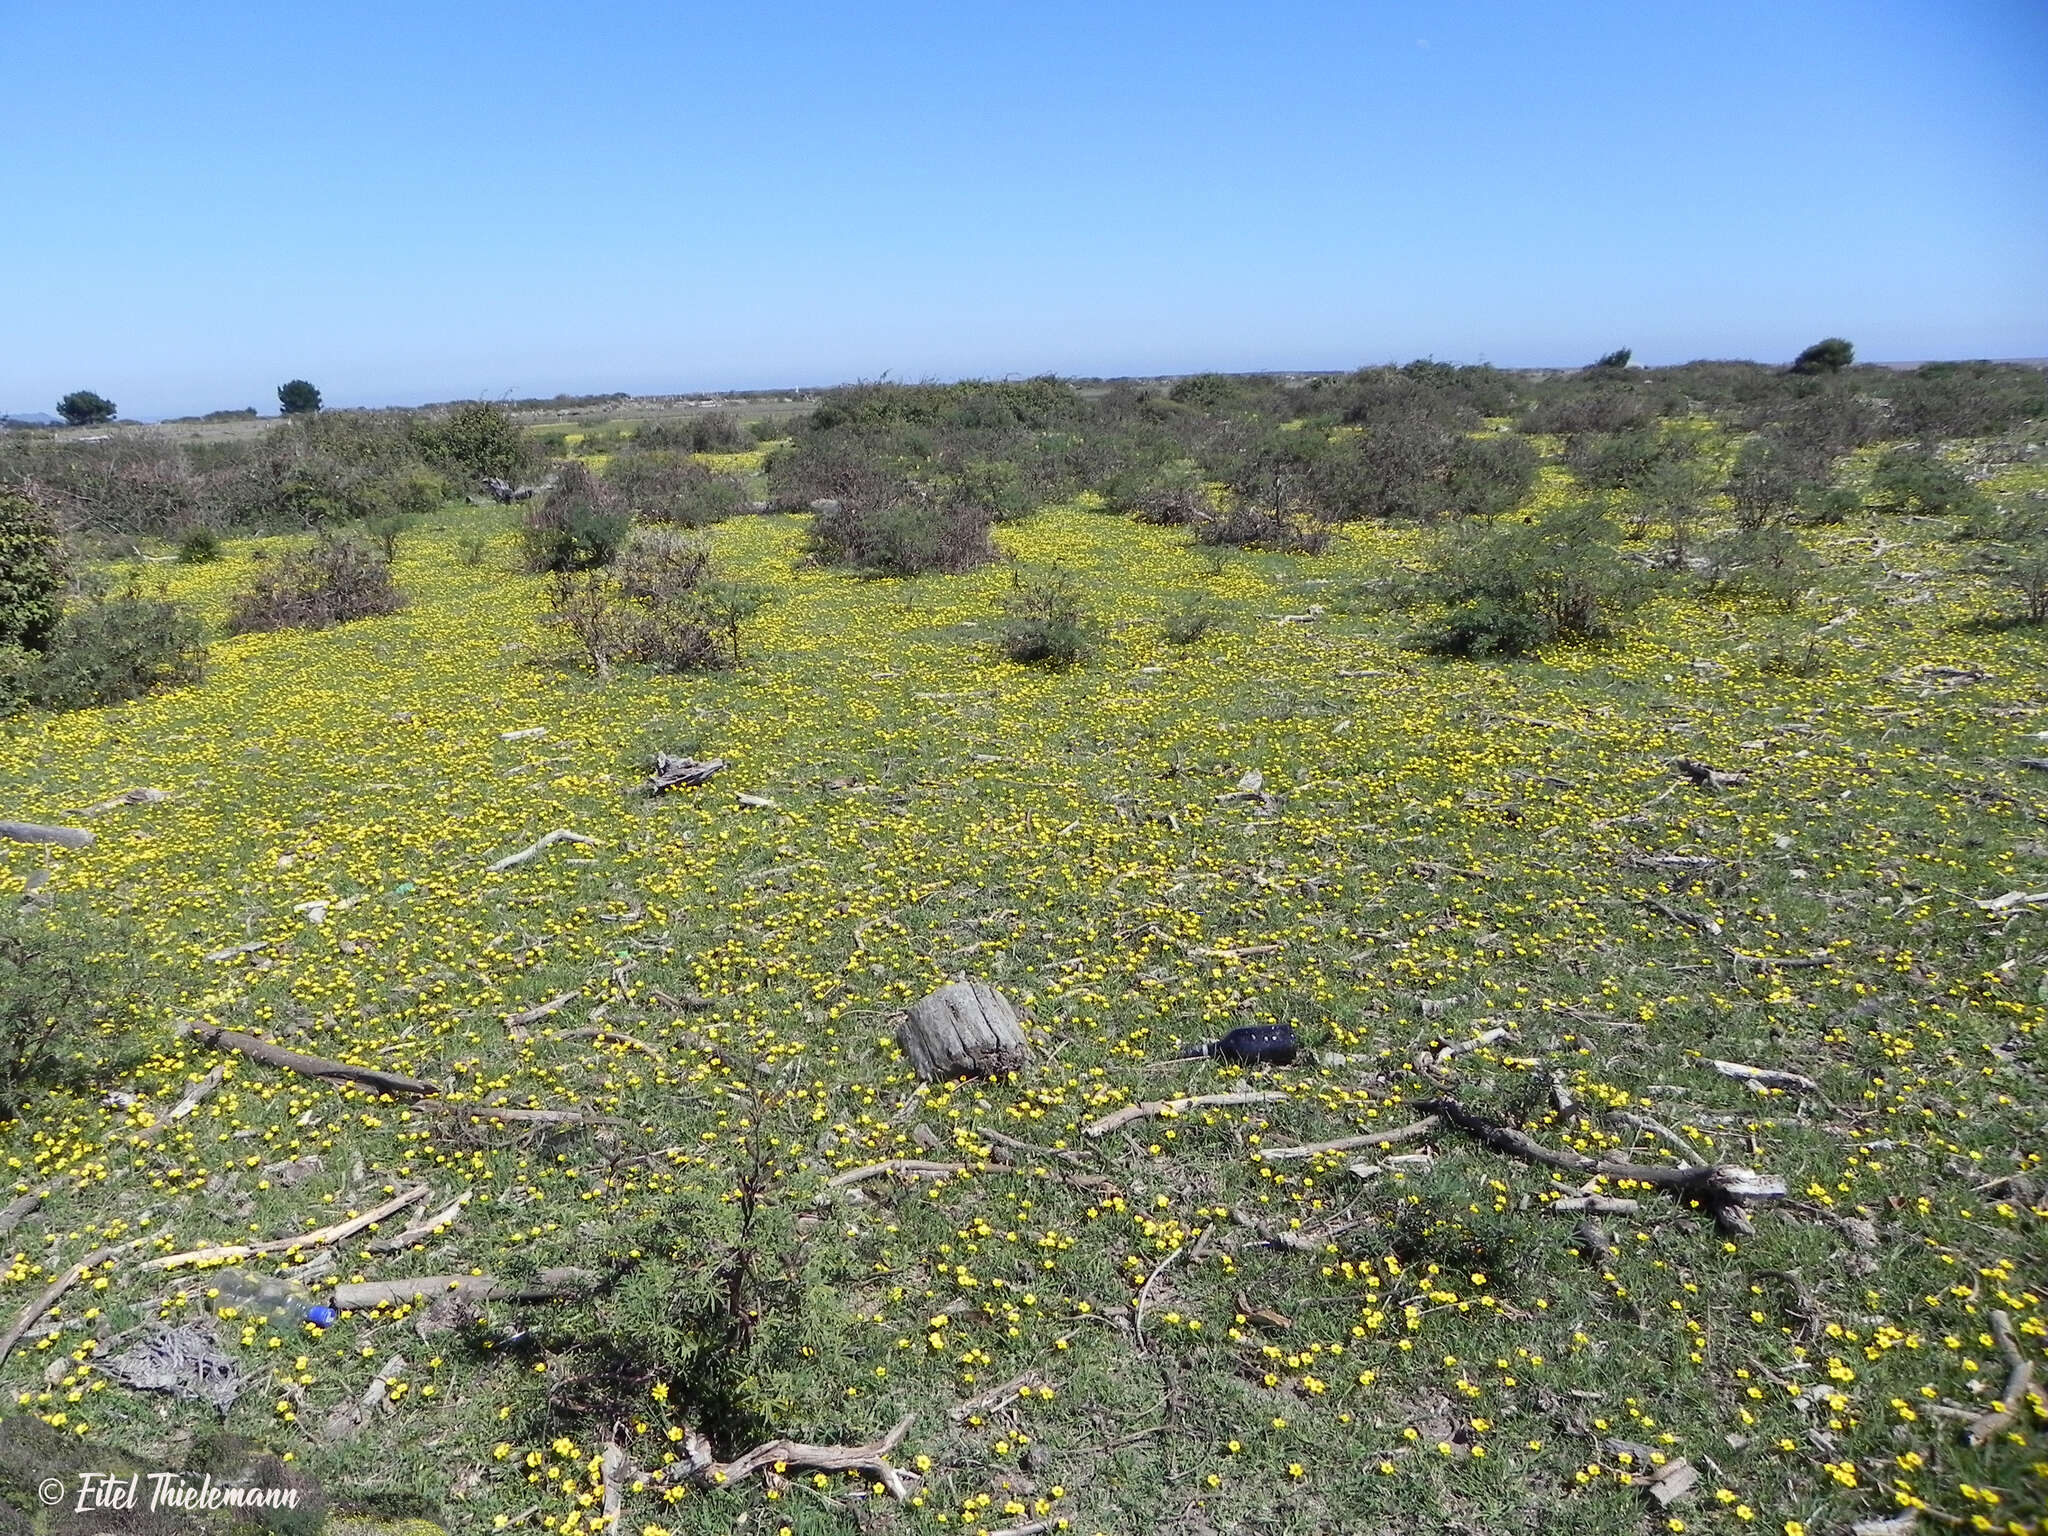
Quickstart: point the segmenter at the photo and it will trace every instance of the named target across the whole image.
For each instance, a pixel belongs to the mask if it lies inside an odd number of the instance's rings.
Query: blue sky
[[[304,375],[335,405],[618,389],[653,392],[896,377],[1342,367],[1421,355],[1513,365],[1575,364],[1622,344],[1650,363],[1709,356],[1783,359],[1821,335],[1846,334],[1869,359],[2048,355],[2048,8],[2037,0],[1825,3],[1116,4],[608,4],[125,5],[51,7],[0,0],[1,410],[47,410],[64,390],[94,387],[137,417],[274,403],[277,382]]]

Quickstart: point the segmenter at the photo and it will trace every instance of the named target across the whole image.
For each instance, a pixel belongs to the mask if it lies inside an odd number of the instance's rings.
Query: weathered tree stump
[[[948,984],[912,1006],[899,1032],[900,1041],[919,1077],[926,1081],[967,1076],[993,1076],[1023,1069],[1031,1054],[1017,1013],[1007,1000],[984,981],[963,981]]]

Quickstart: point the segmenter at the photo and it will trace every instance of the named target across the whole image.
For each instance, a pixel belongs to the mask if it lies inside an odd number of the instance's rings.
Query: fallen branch
[[[573,842],[581,845],[596,846],[597,839],[565,829],[557,829],[546,834],[528,847],[506,856],[487,866],[487,872],[501,872],[524,864],[548,848],[562,842]]]
[[[1184,1243],[1177,1247],[1152,1269],[1141,1286],[1135,1305],[1133,1323],[1133,1337],[1138,1352],[1143,1355],[1146,1351],[1143,1327],[1145,1308],[1154,1284],[1166,1270],[1182,1257],[1189,1245]],[[1209,1229],[1205,1226],[1195,1237],[1197,1245],[1206,1236]]]
[[[2031,1389],[2033,1366],[2020,1352],[2008,1314],[2002,1310],[1994,1310],[1990,1315],[1994,1337],[2010,1371],[2002,1396],[1993,1408],[1972,1421],[1967,1431],[1968,1442],[1975,1447],[1985,1445],[2016,1423],[2020,1409]],[[0,1348],[0,1357],[4,1357],[5,1350]]]
[[[0,1338],[0,1363],[4,1361],[22,1337],[70,1288],[108,1258],[149,1240],[141,1237],[125,1243],[98,1248],[80,1259],[20,1313],[6,1335]]]
[[[1082,1133],[1091,1138],[1098,1138],[1140,1119],[1166,1114],[1177,1114],[1190,1108],[1212,1106],[1231,1106],[1282,1101],[1287,1095],[1276,1091],[1246,1091],[1240,1092],[1192,1096],[1160,1101],[1147,1101],[1127,1106],[1085,1127]]]
[[[1630,1112],[1615,1112],[1612,1118],[1637,1130],[1655,1135],[1671,1146],[1686,1163],[1695,1166],[1703,1166],[1705,1161],[1690,1142],[1670,1127],[1653,1118]]]
[[[1723,1076],[1745,1082],[1760,1092],[1773,1088],[1804,1092],[1818,1092],[1820,1086],[1815,1080],[1797,1073],[1779,1069],[1761,1068],[1740,1063],[1715,1059],[1710,1064],[1716,1072]]]
[[[1016,1378],[964,1400],[949,1410],[948,1417],[956,1426],[977,1415],[997,1412],[1021,1397],[1026,1389],[1035,1389],[1046,1385],[1044,1378],[1036,1371],[1027,1371]]]
[[[1747,1224],[1739,1208],[1746,1201],[1786,1196],[1784,1180],[1734,1165],[1706,1164],[1693,1166],[1643,1165],[1546,1147],[1519,1130],[1490,1123],[1451,1099],[1437,1099],[1420,1105],[1495,1152],[1578,1175],[1624,1180],[1666,1190],[1679,1198],[1694,1201],[1711,1210],[1724,1229],[1742,1230]]]
[[[189,1031],[204,1043],[223,1049],[235,1050],[267,1064],[319,1079],[350,1082],[385,1093],[431,1096],[440,1092],[435,1085],[401,1074],[348,1064],[293,1051],[248,1034],[200,1023],[191,1024]]]
[[[398,1251],[438,1234],[455,1220],[470,1200],[472,1192],[466,1188],[446,1207],[423,1222],[398,1233],[378,1237],[367,1245],[371,1252],[380,1254]]]
[[[848,1169],[827,1180],[826,1187],[846,1187],[885,1175],[900,1175],[912,1177],[926,1177],[950,1176],[966,1171],[965,1165],[910,1159],[894,1159],[874,1164]]]
[[[763,1468],[786,1466],[829,1472],[855,1470],[872,1473],[897,1501],[907,1501],[921,1480],[914,1474],[902,1472],[889,1464],[885,1457],[903,1441],[916,1417],[906,1414],[879,1442],[851,1447],[821,1446],[781,1439],[760,1444],[729,1463],[704,1463],[696,1473],[697,1479],[723,1487],[742,1480]]]
[[[1435,1116],[1429,1116],[1405,1126],[1386,1131],[1300,1146],[1276,1148],[1261,1148],[1255,1155],[1261,1160],[1269,1162],[1297,1159],[1370,1147],[1396,1145],[1427,1136],[1437,1128],[1439,1123]]]
[[[166,1117],[167,1122],[174,1122],[188,1116],[223,1083],[225,1075],[224,1065],[216,1064],[200,1081],[190,1086]]]
[[[432,1107],[447,1113],[466,1115],[473,1121],[493,1120],[553,1125],[579,1125],[622,1126],[625,1122],[613,1117],[589,1114],[583,1111],[527,1108],[481,1105],[456,1105],[444,1101]]]
[[[1717,939],[1722,933],[1722,925],[1712,917],[1688,912],[1654,897],[1644,897],[1641,904],[1669,920],[1694,929]]]
[[[1640,1208],[1639,1202],[1633,1199],[1592,1195],[1583,1195],[1563,1198],[1551,1203],[1547,1209],[1558,1212],[1620,1215],[1637,1213]]]
[[[330,1304],[340,1311],[357,1312],[433,1299],[453,1293],[482,1300],[536,1301],[569,1298],[583,1293],[597,1282],[592,1271],[570,1268],[544,1269],[528,1281],[505,1281],[490,1275],[437,1275],[411,1279],[344,1283],[333,1288]]]
[[[146,1270],[162,1270],[188,1265],[214,1263],[268,1254],[283,1253],[340,1242],[404,1208],[423,1200],[430,1193],[427,1185],[419,1185],[358,1216],[311,1232],[254,1244],[217,1246],[158,1257],[147,1261],[139,1267]]]
[[[1507,1028],[1495,1027],[1469,1039],[1450,1043],[1437,1052],[1434,1065],[1441,1067],[1456,1057],[1508,1039],[1511,1033]]]
[[[521,1012],[508,1016],[504,1022],[511,1028],[522,1028],[553,1014],[578,997],[581,993],[579,989],[565,992]]]
[[[13,821],[0,821],[0,836],[19,842],[38,843],[50,843],[73,849],[84,848],[96,842],[95,834],[87,829],[40,825]]]
[[[699,787],[728,766],[725,760],[716,758],[700,761],[685,757],[676,757],[664,752],[657,752],[648,779],[640,788],[642,792],[658,795],[678,786]]]
[[[47,1190],[33,1190],[16,1197],[4,1209],[0,1209],[0,1240],[9,1235],[19,1223],[38,1208],[47,1194]]]

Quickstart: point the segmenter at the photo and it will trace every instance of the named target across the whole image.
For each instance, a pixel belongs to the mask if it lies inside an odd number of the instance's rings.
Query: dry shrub
[[[631,661],[667,672],[724,670],[739,661],[739,625],[754,609],[749,593],[717,578],[709,549],[699,540],[669,527],[635,528],[611,569],[558,572],[550,590],[550,606],[599,677],[610,678],[616,662]]]
[[[250,587],[235,596],[228,626],[233,633],[287,629],[324,629],[359,619],[396,613],[404,599],[393,584],[390,563],[379,550],[355,539],[323,535],[310,548],[286,553],[259,566]]]

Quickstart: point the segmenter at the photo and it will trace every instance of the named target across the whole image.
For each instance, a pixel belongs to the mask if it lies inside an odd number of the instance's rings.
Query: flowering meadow
[[[203,1313],[213,1269],[148,1263],[209,1245],[272,1244],[246,1263],[309,1285],[573,1269],[629,1277],[646,1231],[733,1234],[735,1201],[762,1208],[760,1362],[724,1417],[630,1361],[600,1382],[562,1324],[642,1303],[487,1300],[445,1327],[419,1302],[219,1329],[246,1381],[224,1424],[307,1469],[334,1504],[466,1530],[754,1532],[1806,1532],[2048,1529],[2048,1078],[2048,771],[2048,632],[1972,622],[1995,602],[1933,519],[1858,517],[1810,535],[1826,570],[1798,614],[1737,596],[1661,595],[1617,639],[1516,662],[1442,663],[1407,652],[1375,585],[1415,556],[1418,534],[1352,522],[1319,557],[1215,549],[1077,504],[996,528],[1005,561],[967,574],[860,581],[806,561],[801,517],[737,517],[710,533],[721,565],[764,595],[730,673],[597,679],[575,666],[503,512],[453,508],[398,543],[402,612],[329,630],[215,638],[204,683],[110,709],[14,719],[0,736],[0,803],[21,820],[91,826],[84,850],[0,843],[0,883],[125,920],[146,965],[141,1060],[116,1083],[48,1094],[0,1129],[1,1199],[41,1196],[0,1243],[0,1326],[103,1248],[0,1365],[8,1407],[82,1442],[165,1456],[214,1430],[213,1408],[119,1385],[101,1366],[148,1325]],[[985,978],[1027,1014],[1035,1061],[1010,1080],[920,1085],[895,1040],[900,1009],[959,975]],[[1733,1163],[1786,1185],[1727,1224],[1662,1190],[1547,1167],[1440,1123],[1383,1143],[1288,1157],[1291,1149],[1413,1126],[1446,1098],[1550,1148],[1661,1166]],[[1015,568],[1071,572],[1109,629],[1097,656],[1065,672],[1014,666],[990,642]],[[207,1044],[208,1024],[434,1084],[433,1096],[377,1095]],[[263,540],[233,540],[219,564],[123,566],[218,623]],[[1284,1070],[1171,1059],[1238,1023],[1291,1022],[1305,1051]],[[657,749],[729,764],[704,787],[636,794]],[[2009,1376],[1994,1311],[2037,1376],[2008,1423],[1970,1443]],[[721,1464],[776,1435],[802,1444],[727,1482],[684,1475],[703,1436]],[[911,1415],[887,1465],[818,1470],[801,1451],[876,1442]],[[1223,621],[1191,645],[1168,644],[1160,617],[1197,592]],[[419,1189],[410,1206],[336,1244],[278,1246]],[[1130,1104],[1224,1093],[1257,1098],[1090,1126]],[[487,867],[558,828],[579,834],[499,872]],[[1717,1060],[1794,1076],[1744,1081]]]

